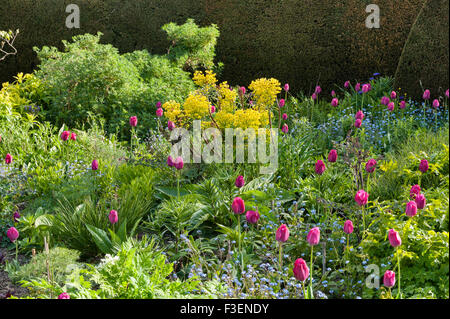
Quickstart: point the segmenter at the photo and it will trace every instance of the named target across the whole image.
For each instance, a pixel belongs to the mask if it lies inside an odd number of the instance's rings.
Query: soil
[[[8,275],[2,268],[3,265],[0,264],[0,299],[4,299],[8,298],[12,295],[16,297],[20,297],[24,296],[28,294],[28,289],[24,287],[17,285],[13,284]],[[10,260],[16,257],[8,253],[6,249],[0,247],[0,256],[6,256],[6,260]],[[26,258],[23,256],[19,256],[19,264],[25,262]]]

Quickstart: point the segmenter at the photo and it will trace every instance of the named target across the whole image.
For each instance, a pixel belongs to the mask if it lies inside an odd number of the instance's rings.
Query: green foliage
[[[186,70],[195,70],[199,68],[210,69],[214,68],[215,46],[218,38],[220,34],[217,26],[213,24],[209,27],[205,27],[201,28],[196,25],[193,19],[188,19],[185,24],[181,25],[172,22],[163,26],[162,28],[168,35],[168,40],[172,42],[172,46],[169,50],[169,57],[175,60],[179,66]]]
[[[38,280],[50,277],[53,283],[60,285],[64,283],[67,276],[77,269],[81,268],[83,266],[78,261],[80,253],[77,251],[61,247],[57,247],[50,249],[48,253],[44,252],[39,253],[32,257],[30,261],[27,263],[18,267],[17,269],[13,267],[9,268],[7,267],[8,274],[12,281],[17,282],[24,280]]]

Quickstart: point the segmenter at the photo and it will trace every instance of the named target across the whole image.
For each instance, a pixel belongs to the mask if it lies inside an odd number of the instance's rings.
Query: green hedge
[[[140,49],[147,49],[153,53],[164,53],[170,44],[161,28],[164,24],[172,21],[181,24],[191,17],[202,26],[214,23],[218,25],[221,34],[217,46],[217,60],[226,63],[222,77],[233,84],[248,85],[253,78],[264,76],[274,76],[282,82],[289,82],[293,90],[309,92],[318,81],[324,88],[334,83],[341,85],[345,80],[366,79],[374,72],[393,75],[410,28],[422,5],[423,0],[328,0],[324,1],[302,0],[229,0],[225,1],[203,0],[135,0],[131,1],[111,0],[40,0],[37,5],[35,0],[2,0],[0,15],[0,29],[20,29],[21,33],[17,40],[19,54],[0,64],[0,81],[6,81],[19,71],[29,72],[38,64],[32,46],[52,45],[61,47],[61,39],[68,39],[77,34],[104,32],[102,42],[112,44],[122,52],[128,52]],[[65,26],[66,13],[64,8],[71,3],[79,4],[81,12],[81,28],[69,30]],[[379,4],[381,13],[381,29],[367,29],[364,22],[367,15],[364,8],[371,3]]]
[[[397,88],[407,88],[409,95],[415,97],[421,97],[425,88],[430,89],[433,97],[443,96],[449,84],[449,0],[428,0],[423,7],[412,28],[402,53],[396,73],[394,86]]]

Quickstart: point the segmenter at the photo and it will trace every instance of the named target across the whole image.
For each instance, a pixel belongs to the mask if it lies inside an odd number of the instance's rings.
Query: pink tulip
[[[170,167],[174,167],[174,162],[172,157],[170,156],[168,156],[167,161],[167,165]]]
[[[398,232],[397,233],[394,229],[390,229],[388,235],[389,240],[392,247],[396,247],[401,245],[402,242]]]
[[[389,111],[392,111],[390,112],[394,111],[395,107],[395,103],[394,102],[390,102],[387,107]]]
[[[415,201],[409,201],[406,206],[406,208],[405,212],[406,216],[411,217],[415,216],[417,213],[417,205]]]
[[[365,168],[366,172],[371,173],[373,173],[375,170],[377,163],[375,159],[370,159],[366,164]]]
[[[387,270],[384,275],[383,280],[383,284],[388,288],[392,288],[395,284],[395,274],[393,271]]]
[[[237,177],[235,181],[235,186],[238,188],[240,188],[244,186],[245,185],[245,181],[243,176],[241,175]]]
[[[420,195],[421,190],[420,186],[416,184],[417,185],[413,185],[410,190],[410,197],[411,199],[415,199],[415,198],[419,193]]]
[[[307,239],[308,243],[312,246],[316,245],[319,243],[320,239],[320,230],[318,227],[314,227],[308,232]]]
[[[245,204],[242,198],[238,197],[236,197],[233,201],[232,205],[232,209],[235,214],[241,214],[245,212]]]
[[[111,224],[114,224],[118,222],[118,212],[115,210],[111,210],[108,217]]]
[[[356,114],[355,117],[356,121],[358,119],[362,121],[363,120],[365,116],[363,112],[364,111],[359,110]]]
[[[294,277],[298,280],[304,282],[309,276],[309,269],[305,261],[301,258],[300,258],[295,261],[293,269]]]
[[[315,165],[315,171],[318,175],[322,175],[323,173],[326,169],[324,162],[322,160],[318,160]]]
[[[239,88],[239,92],[241,95],[245,95],[246,91],[246,88],[245,87],[241,87]]]
[[[7,236],[10,240],[11,242],[15,242],[19,236],[19,232],[18,231],[15,227],[12,227],[7,230]]]
[[[351,234],[353,232],[354,228],[353,224],[351,220],[346,220],[344,224],[344,232],[347,234]]]
[[[314,94],[315,92],[317,95],[321,93],[322,91],[321,87],[320,86],[316,86]]]
[[[350,85],[350,81],[347,80],[344,84],[344,88],[348,88]]]
[[[181,170],[184,166],[184,162],[182,158],[183,157],[177,157],[174,162],[174,166],[177,170]]]
[[[334,97],[336,96],[336,93],[333,89],[331,92],[331,96]]]
[[[97,160],[94,159],[92,162],[91,166],[92,170],[96,170],[98,169],[98,165],[99,165]]]
[[[419,170],[423,173],[427,172],[427,171],[429,168],[429,164],[427,160],[425,159],[421,160],[421,161],[419,165]]]
[[[365,93],[369,92],[370,88],[371,87],[367,84],[364,84],[362,87],[362,92]]]
[[[328,157],[328,162],[336,162],[337,158],[337,151],[335,149],[331,149],[333,150],[330,150]]]
[[[70,295],[68,293],[65,292],[61,293],[58,297],[58,299],[70,299]]]
[[[426,199],[424,195],[423,194],[419,194],[417,195],[416,196],[415,201],[418,209],[424,209],[426,205]]]
[[[356,128],[360,128],[362,125],[362,121],[360,119],[356,119],[355,124],[354,122],[354,127]]]
[[[171,121],[169,120],[167,125],[168,129],[168,130],[172,131],[175,127],[175,124]]]
[[[355,200],[359,206],[363,206],[367,204],[369,196],[369,194],[363,190],[360,190],[356,192],[355,196]]]
[[[280,242],[285,242],[288,240],[289,236],[289,231],[288,227],[284,224],[283,224],[277,229],[276,234],[276,240]]]
[[[316,101],[317,97],[316,93],[313,93],[311,97],[314,101],[315,99]]]
[[[337,107],[339,104],[339,100],[337,98],[333,98],[331,102],[331,104],[333,107]]]
[[[285,100],[284,99],[280,99],[279,103],[279,107],[283,107],[285,104]]]
[[[287,82],[284,86],[284,89],[287,93],[289,91],[289,87],[290,88],[288,83]]]
[[[423,99],[426,100],[430,99],[430,90],[426,89],[423,94]]]
[[[358,92],[360,90],[361,84],[359,83],[358,82],[355,86],[355,91]]]
[[[163,115],[163,109],[162,108],[158,108],[156,111],[157,118],[158,117],[162,117]]]
[[[448,88],[445,92],[445,95],[448,99],[449,97],[449,93],[450,95],[449,90]]]
[[[397,97],[397,93],[395,91],[391,91],[390,96],[391,99],[395,100]]]
[[[260,214],[256,211],[248,211],[246,214],[246,219],[248,223],[252,224],[256,224],[260,217]]]
[[[401,109],[404,109],[406,106],[406,102],[405,101],[401,101],[399,105],[400,110]]]
[[[211,114],[215,113],[216,111],[216,107],[213,105],[211,105],[210,111],[211,109]]]
[[[63,131],[61,134],[61,139],[62,141],[66,141],[68,140],[70,136],[70,132],[68,131]]]
[[[11,155],[8,153],[7,155],[6,153],[5,162],[7,164],[11,164],[13,159]]]
[[[131,118],[130,116],[129,122],[130,126],[135,127],[137,126],[137,118],[136,116],[132,116]]]
[[[432,105],[435,109],[439,108],[440,104],[438,99],[434,99]]]
[[[283,120],[287,120],[288,116],[286,113],[283,113],[282,118]]]
[[[388,97],[384,96],[381,98],[381,104],[388,106],[386,105],[388,105],[390,101]]]
[[[282,132],[286,134],[287,132],[288,134],[289,129],[287,124],[283,124],[282,128]]]
[[[76,141],[77,137],[77,134],[73,132],[72,131],[70,138],[72,141]]]

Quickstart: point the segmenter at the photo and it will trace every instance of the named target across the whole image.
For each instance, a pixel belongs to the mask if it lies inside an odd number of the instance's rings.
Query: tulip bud
[[[245,181],[243,175],[242,177],[241,175],[237,177],[235,181],[235,186],[239,188],[243,187],[245,185]]]
[[[287,82],[284,86],[284,89],[287,93],[289,91],[289,87],[290,88],[288,83]]]
[[[400,110],[401,109],[404,109],[406,106],[406,102],[405,101],[401,101],[399,105]]]
[[[388,105],[390,101],[388,97],[384,96],[381,98],[381,104],[385,105],[386,106]]]
[[[358,82],[355,86],[355,91],[358,92],[360,90],[361,84],[359,83]]]
[[[331,149],[333,150],[330,150],[328,157],[328,161],[331,162],[336,162],[337,158],[337,151],[335,149]]]
[[[284,224],[283,224],[277,229],[276,234],[276,240],[283,243],[287,241],[289,237],[289,231],[288,227]]]
[[[392,247],[396,247],[401,245],[402,242],[398,232],[397,233],[394,229],[390,229],[388,235],[389,240]]]
[[[172,157],[170,156],[168,156],[167,161],[167,165],[170,167],[174,167],[174,162]]]
[[[339,100],[337,98],[333,98],[331,102],[331,104],[333,107],[337,107],[339,103]]]
[[[320,229],[317,227],[313,227],[309,232],[307,236],[307,240],[310,245],[313,246],[318,244],[320,240]]]
[[[360,119],[356,119],[355,123],[354,124],[355,128],[360,128],[362,125],[362,121]]]
[[[395,91],[391,91],[390,98],[394,100],[395,99],[397,98],[397,93]]]
[[[70,132],[68,131],[63,131],[61,134],[61,139],[62,141],[66,141],[68,140],[70,136]]]
[[[440,104],[438,99],[434,99],[432,105],[435,109],[439,108]]]
[[[7,230],[7,236],[10,240],[11,242],[15,242],[19,236],[19,232],[18,231],[15,227],[12,227]]]
[[[373,173],[375,170],[377,163],[375,159],[370,159],[366,164],[365,168],[366,172],[371,173]]]
[[[174,162],[174,165],[177,170],[181,170],[184,166],[184,163],[182,157],[177,157]]]
[[[286,113],[283,113],[282,118],[283,120],[287,120],[288,116]]]
[[[421,161],[419,165],[419,170],[423,173],[427,172],[427,171],[429,168],[429,164],[427,160],[425,159],[421,160]]]
[[[363,120],[365,116],[363,112],[364,111],[359,110],[356,114],[355,117],[356,121],[358,119],[362,121]]]
[[[393,110],[394,112],[395,107],[395,103],[393,102],[388,103],[388,107],[387,105],[388,110],[392,112]]]
[[[167,126],[170,131],[171,131],[175,128],[175,124],[171,121],[169,119]]]
[[[285,100],[284,99],[280,99],[279,103],[279,107],[283,107],[285,104]]]
[[[311,97],[313,99],[311,100],[316,100],[317,96],[316,93],[313,93]]]
[[[161,101],[158,101],[156,104],[156,108],[159,109],[157,108],[161,108],[162,105]]]
[[[344,84],[344,88],[348,88],[350,85],[350,81],[347,80]]]
[[[58,297],[58,299],[70,299],[70,295],[68,293],[65,292],[61,293]]]
[[[420,186],[418,185],[413,185],[410,190],[410,197],[411,199],[415,199],[418,194],[420,194],[421,190]]]
[[[388,288],[392,288],[395,284],[395,274],[393,271],[387,270],[384,275],[383,280],[383,284]]]
[[[333,89],[331,92],[331,96],[334,97],[336,96],[336,93]]]
[[[363,190],[360,190],[356,192],[355,196],[355,200],[359,206],[363,206],[367,204],[369,196],[369,194]]]
[[[246,214],[246,219],[248,223],[252,224],[256,224],[260,217],[260,214],[256,211],[248,211]]]
[[[8,153],[7,155],[6,153],[5,162],[7,164],[11,164],[13,159],[12,160],[12,156]]]
[[[232,209],[235,214],[241,214],[245,212],[245,204],[242,198],[238,197],[236,197],[233,201],[232,205]]]
[[[241,87],[239,88],[239,92],[241,95],[245,95],[246,91],[246,88],[245,87]]]
[[[417,213],[417,205],[415,201],[409,201],[406,206],[406,208],[405,212],[406,216],[411,217],[415,216]]]
[[[320,86],[316,86],[314,94],[315,92],[317,95],[321,93],[322,90]]]
[[[315,171],[318,175],[322,175],[323,173],[326,169],[324,162],[322,160],[318,160],[315,165]]]
[[[282,128],[282,132],[286,134],[287,132],[288,134],[289,129],[287,124],[283,124]]]
[[[293,269],[294,277],[298,280],[304,282],[309,276],[309,269],[305,261],[301,258],[300,258],[295,261]]]
[[[417,208],[420,209],[424,209],[426,205],[426,199],[424,195],[423,194],[419,194],[417,195],[416,196],[415,201],[417,205]]]
[[[215,113],[216,109],[217,108],[213,105],[211,105],[210,111],[211,109],[211,114]]]
[[[114,224],[118,222],[118,212],[114,210],[111,210],[108,217],[111,224]]]
[[[354,228],[353,224],[351,220],[346,220],[344,224],[344,232],[347,234],[351,234],[353,232]]]
[[[135,116],[131,116],[129,120],[130,126],[135,127],[137,126],[137,117]]]
[[[426,100],[430,99],[430,90],[426,89],[423,94],[423,99]]]
[[[91,166],[92,170],[96,170],[98,169],[98,165],[99,165],[97,160],[94,159],[92,162]]]
[[[72,131],[70,139],[74,141],[76,141],[77,137],[77,134],[73,132]]]
[[[364,84],[362,87],[362,92],[365,93],[369,92],[370,88],[371,87],[367,84]]]
[[[163,109],[162,108],[158,108],[156,111],[156,116],[158,117],[162,117],[163,115]]]

